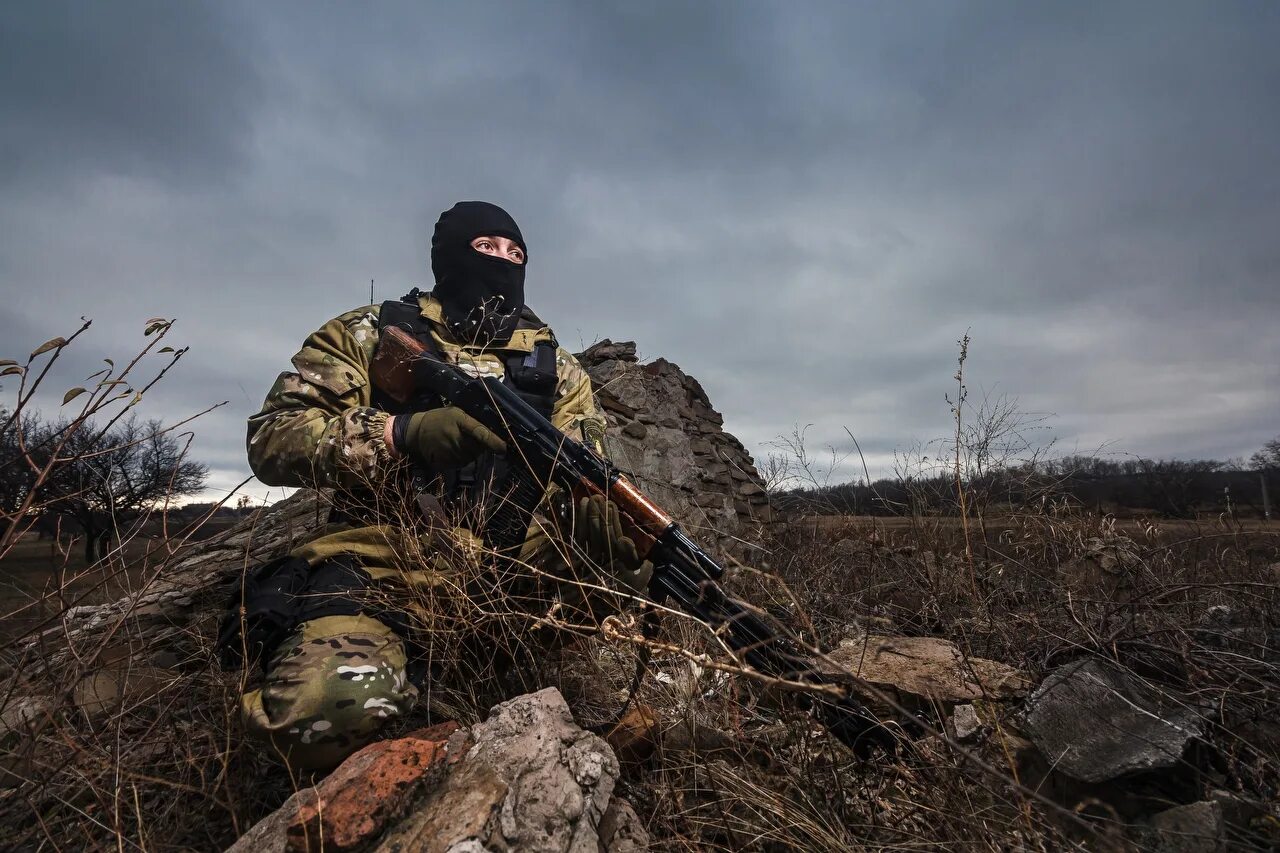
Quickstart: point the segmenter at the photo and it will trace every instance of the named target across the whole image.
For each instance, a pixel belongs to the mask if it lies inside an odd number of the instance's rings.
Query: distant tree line
[[[1276,499],[1280,492],[1280,437],[1269,442],[1246,463],[1242,461],[1125,459],[1117,461],[1081,455],[989,470],[963,478],[962,484],[972,505],[979,510],[1026,507],[1049,499],[1067,499],[1084,508],[1101,513],[1153,514],[1173,518],[1190,518],[1200,514],[1230,513],[1248,517],[1262,517],[1264,484],[1269,493],[1273,518],[1277,514]],[[789,490],[775,496],[775,506],[839,514],[878,515],[948,515],[957,511],[957,484],[952,473],[939,469],[936,473]]]

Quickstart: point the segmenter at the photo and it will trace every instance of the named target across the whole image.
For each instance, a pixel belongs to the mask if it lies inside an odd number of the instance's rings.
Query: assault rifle
[[[647,595],[658,604],[669,602],[713,628],[746,665],[772,678],[811,685],[819,690],[794,692],[796,704],[809,712],[835,736],[865,759],[875,746],[896,753],[898,738],[851,696],[839,677],[819,671],[791,637],[771,627],[758,613],[727,595],[718,582],[725,570],[683,531],[679,525],[621,472],[587,446],[565,435],[497,377],[473,378],[455,366],[440,361],[419,340],[394,325],[384,328],[370,372],[377,387],[404,406],[419,402],[425,409],[443,404],[459,408],[506,440],[509,484],[482,531],[486,544],[500,553],[518,550],[536,505],[542,500],[546,485],[554,482],[576,498],[601,494],[618,506],[625,533],[635,542],[640,555],[655,565]]]

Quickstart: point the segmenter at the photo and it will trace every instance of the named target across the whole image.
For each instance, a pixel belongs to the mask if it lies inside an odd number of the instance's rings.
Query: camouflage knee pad
[[[302,769],[326,769],[337,765],[352,752],[370,741],[388,719],[407,713],[416,701],[417,691],[405,678],[406,656],[403,641],[389,627],[365,615],[324,617],[302,623],[277,649],[270,661],[263,686],[243,695],[241,711],[249,733],[269,740],[277,752],[291,767]]]

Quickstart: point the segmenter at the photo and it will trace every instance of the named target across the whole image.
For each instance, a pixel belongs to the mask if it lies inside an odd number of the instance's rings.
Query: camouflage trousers
[[[242,719],[249,735],[268,741],[276,754],[292,768],[310,770],[331,768],[371,740],[388,722],[411,711],[419,694],[406,675],[408,659],[406,640],[385,623],[366,615],[331,616],[312,619],[299,624],[270,657],[262,685],[241,696]],[[540,571],[541,578],[504,583],[504,606],[494,609],[563,614],[570,621],[590,624],[619,607],[616,598],[601,594],[592,570],[566,559],[563,548],[545,530],[531,529],[519,561]],[[440,572],[395,570],[383,549],[390,542],[390,551],[406,547],[388,532],[373,536],[368,528],[325,537],[295,551],[314,565],[338,552],[358,556],[365,570],[384,589],[432,588]],[[648,575],[616,575],[611,582],[632,593],[646,587]],[[468,631],[455,631],[449,635],[460,641]],[[420,613],[417,620],[427,622],[431,618]],[[421,602],[421,595],[405,597]],[[482,628],[470,623],[468,630]]]

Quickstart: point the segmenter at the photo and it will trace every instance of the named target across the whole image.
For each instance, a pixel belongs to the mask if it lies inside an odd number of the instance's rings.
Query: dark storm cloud
[[[101,172],[153,177],[177,183],[223,179],[242,157],[259,83],[251,61],[251,36],[217,4],[153,2],[103,3],[44,1],[6,5],[0,41],[0,186],[22,181],[45,190]]]
[[[381,300],[425,282],[427,237],[438,211],[459,198],[491,198],[515,213],[532,248],[530,298],[570,346],[605,337],[637,339],[644,355],[669,357],[700,378],[732,429],[753,448],[810,421],[812,440],[850,448],[843,426],[857,433],[871,465],[884,468],[894,447],[944,434],[956,339],[971,329],[970,386],[1018,396],[1026,409],[1051,413],[1062,443],[1085,450],[1105,445],[1139,453],[1216,457],[1247,453],[1280,429],[1280,344],[1271,332],[1280,303],[1280,112],[1272,104],[1280,82],[1280,10],[1270,4],[566,4],[314,4],[31,6],[2,31],[24,35],[0,82],[0,138],[11,163],[0,219],[0,273],[11,291],[0,334],[34,338],[65,330],[66,318],[90,312],[117,342],[151,314],[181,318],[174,335],[192,346],[181,381],[155,398],[167,418],[224,398],[231,402],[201,427],[199,448],[227,486],[242,473],[243,422],[303,336],[326,318],[364,301],[372,277]]]

